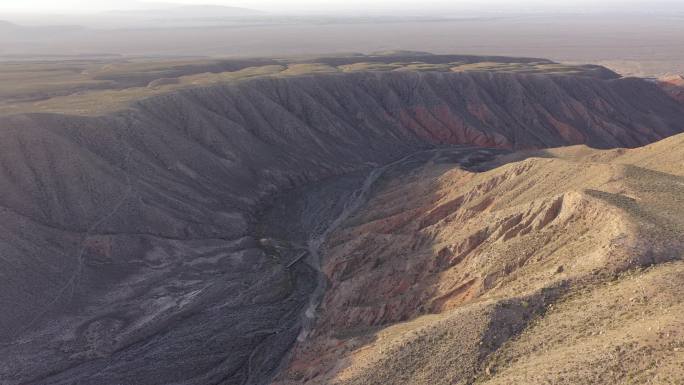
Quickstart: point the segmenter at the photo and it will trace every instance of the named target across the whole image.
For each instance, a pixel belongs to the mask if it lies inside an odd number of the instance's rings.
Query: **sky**
[[[353,0],[149,0],[145,1],[135,0],[0,0],[0,11],[40,13],[84,13],[110,10],[151,8],[168,2],[199,5],[209,4],[242,7],[275,12],[287,12],[382,11],[392,12],[430,10],[455,10],[462,9],[488,11],[586,9],[630,8],[647,10],[655,6],[667,7],[681,4],[682,0],[517,0]]]

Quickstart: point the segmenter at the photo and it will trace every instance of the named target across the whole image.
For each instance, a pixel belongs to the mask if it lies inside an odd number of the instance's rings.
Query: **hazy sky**
[[[658,4],[664,6],[681,4],[682,0],[515,0],[354,0],[173,0],[169,1],[157,0],[140,1],[136,0],[0,0],[0,11],[36,12],[45,13],[57,12],[64,13],[78,13],[117,9],[133,9],[148,8],[160,3],[209,4],[243,7],[278,12],[298,12],[302,11],[319,12],[340,10],[351,11],[368,11],[447,10],[468,9],[486,11],[532,9],[546,10],[551,9],[604,9],[614,7],[642,8],[646,11]]]

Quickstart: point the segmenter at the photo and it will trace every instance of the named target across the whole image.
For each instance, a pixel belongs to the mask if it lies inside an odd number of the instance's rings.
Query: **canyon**
[[[684,102],[665,85],[593,68],[587,73],[540,73],[521,71],[369,71],[254,78],[232,83],[177,89],[130,102],[125,109],[89,116],[54,113],[25,113],[0,116],[0,273],[4,277],[0,292],[0,382],[10,384],[262,384],[488,383],[601,380],[626,379],[607,375],[626,357],[637,366],[639,354],[657,358],[667,381],[681,381],[682,336],[676,315],[682,312],[676,286],[682,279],[682,142]],[[610,338],[621,351],[588,370],[587,362],[601,355]],[[646,336],[633,334],[656,319],[659,327]],[[638,383],[654,368],[641,368],[629,380]],[[604,325],[587,331],[582,324]],[[632,307],[615,314],[624,302]],[[669,312],[650,314],[657,307]]]

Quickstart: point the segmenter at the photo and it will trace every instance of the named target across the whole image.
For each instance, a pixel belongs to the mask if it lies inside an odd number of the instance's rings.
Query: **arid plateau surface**
[[[0,104],[0,384],[82,385],[333,384],[683,384],[684,375],[684,84],[678,76],[656,81],[623,77],[602,67],[564,65],[541,59],[465,56],[396,52],[364,56],[234,61],[101,63],[97,62],[2,64],[3,76],[13,80]]]

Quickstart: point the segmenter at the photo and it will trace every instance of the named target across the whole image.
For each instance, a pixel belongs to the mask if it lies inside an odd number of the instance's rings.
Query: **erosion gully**
[[[330,234],[339,228],[352,216],[362,208],[381,179],[398,177],[416,168],[430,163],[437,164],[452,164],[456,167],[477,171],[485,164],[506,151],[497,149],[456,146],[429,149],[411,154],[403,158],[381,166],[373,165],[366,170],[327,179],[312,185],[294,189],[281,194],[263,214],[259,221],[258,232],[263,249],[290,271],[293,280],[307,279],[316,281],[307,297],[302,300],[305,305],[301,307],[296,342],[302,342],[306,340],[315,326],[318,308],[324,296],[327,285],[327,276],[321,271],[325,260],[325,244]],[[250,376],[246,384],[267,384],[288,361],[285,355],[276,371],[269,373],[260,372],[257,368],[249,368],[248,372],[256,370],[264,375]]]

